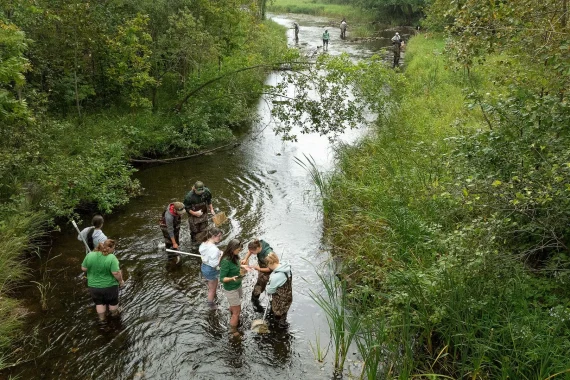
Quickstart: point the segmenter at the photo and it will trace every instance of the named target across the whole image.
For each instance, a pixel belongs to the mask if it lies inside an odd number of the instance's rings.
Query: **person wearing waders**
[[[322,37],[323,41],[323,49],[324,51],[328,51],[328,45],[330,37],[328,30],[325,30]]]
[[[287,263],[280,263],[279,259],[275,253],[272,252],[267,256],[266,261],[268,266],[272,271],[266,289],[267,293],[271,298],[271,311],[278,327],[283,328],[287,327],[287,314],[293,300],[292,291],[292,277],[291,266]]]
[[[88,251],[86,247],[86,253],[92,251],[101,243],[106,241],[107,239],[106,235],[103,233],[102,228],[104,221],[103,217],[100,215],[95,215],[92,219],[92,226],[84,228],[76,238],[80,241],[85,241],[90,249]]]
[[[296,22],[294,22],[294,28],[295,38],[295,42],[297,43],[299,39],[298,37],[299,31],[299,24]]]
[[[256,240],[251,241],[248,245],[248,252],[245,257],[240,263],[244,265],[248,265],[248,262],[251,255],[256,255],[258,260],[258,265],[250,266],[252,268],[258,270],[258,278],[253,290],[251,298],[252,304],[255,310],[259,312],[263,312],[263,307],[261,306],[259,298],[265,289],[271,273],[271,269],[268,268],[266,261],[266,257],[273,251],[270,245],[263,240]]]
[[[208,225],[208,210],[213,215],[215,214],[212,203],[212,196],[210,190],[206,187],[202,181],[197,181],[186,195],[184,199],[184,204],[188,217],[189,227],[191,235],[191,239],[193,243],[197,242],[197,235],[201,232],[205,231]]]
[[[341,39],[345,39],[346,38],[346,34],[347,24],[345,20],[345,18],[343,18],[340,24],[341,35]]]
[[[394,36],[393,36],[391,40],[393,45],[394,58],[393,61],[393,68],[399,66],[399,63],[401,51],[401,46],[403,41],[400,36],[398,32],[396,32]]]
[[[159,224],[164,237],[164,242],[167,249],[172,249],[176,250],[179,248],[180,240],[180,233],[181,217],[185,212],[185,205],[181,202],[174,202],[169,204],[162,214]],[[169,253],[168,258],[176,258],[176,263],[180,262],[180,255]]]

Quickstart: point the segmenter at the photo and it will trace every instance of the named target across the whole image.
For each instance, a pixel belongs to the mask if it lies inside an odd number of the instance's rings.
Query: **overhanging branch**
[[[226,77],[235,74],[246,71],[262,68],[268,69],[272,71],[282,70],[280,67],[283,65],[291,65],[295,64],[302,65],[313,65],[315,62],[281,62],[279,63],[267,64],[263,64],[246,67],[242,68],[229,72],[207,81],[192,90],[178,103],[176,107],[176,111],[180,112],[182,108],[191,97],[209,85]]]

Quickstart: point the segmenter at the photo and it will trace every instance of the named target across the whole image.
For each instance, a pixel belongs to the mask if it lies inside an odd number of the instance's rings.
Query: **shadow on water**
[[[240,144],[232,149],[168,165],[145,168],[136,174],[145,189],[144,194],[107,218],[103,229],[110,238],[116,239],[118,246],[116,254],[130,278],[120,296],[121,317],[99,324],[80,269],[84,254],[73,230],[69,228],[56,235],[52,249],[54,256],[60,254],[51,264],[54,269],[49,280],[56,285],[48,298],[49,310],[43,313],[38,305],[37,288],[24,288],[21,293],[30,313],[28,320],[29,336],[25,350],[34,353],[33,365],[24,364],[14,367],[11,374],[22,378],[67,379],[105,378],[126,379],[214,379],[237,378],[323,379],[332,373],[331,365],[315,362],[309,343],[318,338],[325,346],[329,339],[325,316],[309,296],[309,290],[319,290],[321,286],[313,268],[328,258],[321,243],[322,223],[310,175],[295,162],[295,158],[312,157],[320,170],[331,170],[335,153],[326,137],[301,134],[297,143],[284,142],[274,135],[266,102],[260,99],[258,110],[261,122],[240,138]],[[272,328],[268,334],[260,335],[249,330],[252,320],[262,318],[253,309],[249,301],[255,278],[253,273],[247,274],[243,281],[242,326],[237,337],[228,332],[229,312],[223,291],[218,292],[218,311],[210,311],[205,302],[206,288],[200,273],[200,259],[185,256],[177,266],[156,249],[156,240],[161,238],[158,219],[165,205],[174,200],[181,200],[196,180],[201,180],[212,190],[214,206],[225,212],[230,221],[224,227],[222,247],[235,236],[248,240],[259,236],[271,244],[275,252],[292,265],[295,282],[292,307],[289,312],[289,327],[284,330]],[[300,43],[317,46],[326,20],[303,16],[300,22]],[[368,45],[340,40],[335,31],[328,54],[346,52],[357,59],[374,53]],[[183,222],[181,232],[181,250],[192,250],[187,222]],[[364,129],[346,131],[342,141],[351,144],[363,134]],[[279,23],[290,27],[294,20],[284,16],[272,16]],[[275,84],[280,78],[278,73],[268,76],[267,84]],[[293,44],[293,29],[287,31],[289,42]]]

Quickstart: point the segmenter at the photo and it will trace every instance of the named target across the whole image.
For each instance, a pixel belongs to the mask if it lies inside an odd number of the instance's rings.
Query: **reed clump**
[[[0,369],[9,364],[11,359],[9,355],[10,344],[15,337],[21,333],[20,328],[26,312],[15,299],[10,298],[18,284],[25,278],[28,273],[25,265],[24,252],[37,248],[45,228],[46,219],[43,213],[26,211],[28,206],[24,204],[17,208],[6,210],[0,210],[0,321]]]

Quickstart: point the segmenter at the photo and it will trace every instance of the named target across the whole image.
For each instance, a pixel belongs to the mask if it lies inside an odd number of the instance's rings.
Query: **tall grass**
[[[360,307],[357,302],[347,305],[363,321],[356,343],[365,362],[362,378],[397,378],[542,379],[555,377],[568,378],[570,343],[570,293],[567,287],[567,278],[552,278],[529,272],[521,262],[512,258],[509,248],[489,238],[484,229],[475,227],[489,223],[470,207],[467,189],[457,188],[453,161],[446,160],[454,148],[452,140],[466,131],[488,128],[479,108],[466,107],[463,88],[472,88],[461,72],[451,71],[443,53],[444,40],[428,36],[411,39],[407,47],[407,71],[390,79],[391,89],[387,106],[377,107],[386,111],[379,119],[376,132],[354,147],[345,147],[339,153],[339,168],[323,187],[326,234],[335,254],[342,260],[342,273],[348,292],[353,300],[376,299],[374,303]],[[478,93],[505,91],[484,78],[490,73],[496,73],[497,68],[491,65],[478,67]],[[382,82],[374,93],[372,77],[385,78],[386,72],[364,74],[371,79],[367,93],[372,101],[386,101]],[[368,320],[380,321],[375,327]]]
[[[344,366],[350,346],[353,341],[360,326],[360,319],[348,311],[348,297],[345,281],[338,281],[336,277],[326,274],[318,273],[319,278],[324,287],[324,294],[311,291],[310,295],[313,300],[322,308],[326,315],[333,344],[334,360],[334,370],[336,376],[342,376]]]
[[[324,362],[325,359],[329,351],[330,345],[331,344],[327,344],[326,348],[322,346],[322,343],[320,337],[320,330],[319,332],[315,332],[315,343],[309,342],[310,347],[316,361],[320,363]]]
[[[25,309],[21,308],[16,300],[11,299],[10,295],[14,289],[27,275],[27,270],[22,259],[25,250],[38,250],[39,240],[44,232],[46,217],[40,212],[29,212],[29,204],[24,204],[17,208],[1,211],[0,234],[0,364],[8,366],[8,350],[12,340],[20,331],[22,320],[26,313]]]
[[[294,159],[297,164],[306,170],[309,174],[313,183],[319,191],[321,197],[323,197],[327,194],[329,182],[325,174],[321,171],[319,169],[314,158],[310,155],[303,154],[305,159],[305,161],[297,157]]]

